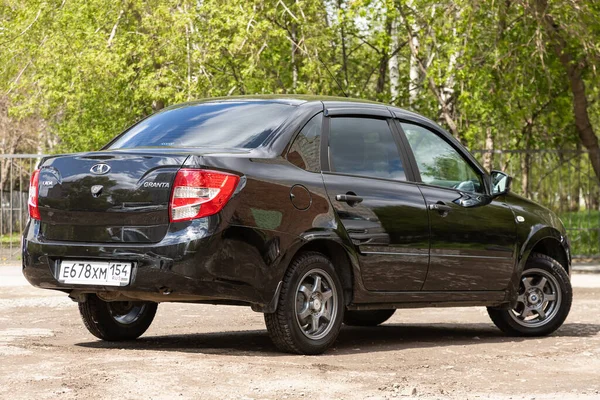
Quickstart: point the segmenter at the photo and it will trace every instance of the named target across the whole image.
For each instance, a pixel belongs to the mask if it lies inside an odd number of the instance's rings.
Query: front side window
[[[405,133],[416,160],[422,181],[427,184],[457,189],[462,191],[480,193],[484,193],[484,189],[481,176],[463,157],[458,151],[447,142],[432,131],[417,125],[406,123],[400,123]]]
[[[322,113],[313,117],[302,129],[290,147],[287,156],[288,161],[302,169],[313,172],[320,172],[320,151],[322,120]]]
[[[332,171],[347,174],[397,180],[407,180],[397,146],[387,121],[382,119],[346,117],[335,117],[330,119],[329,150],[330,162]]]

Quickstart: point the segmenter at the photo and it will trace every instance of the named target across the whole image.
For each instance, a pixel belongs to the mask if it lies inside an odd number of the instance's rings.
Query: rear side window
[[[323,114],[318,114],[311,119],[303,128],[294,141],[288,152],[287,157],[288,161],[302,169],[313,172],[320,172],[320,150],[322,122]]]
[[[226,101],[218,103],[185,104],[169,108],[155,114],[133,126],[110,145],[109,149],[144,147],[206,147],[229,148],[255,148],[261,146],[266,140],[287,118],[296,107],[286,104],[261,101],[244,102]]]
[[[386,120],[378,119],[342,117],[331,118],[330,124],[329,149],[331,167],[333,171],[347,174],[398,180],[406,180],[406,176],[396,143]]]

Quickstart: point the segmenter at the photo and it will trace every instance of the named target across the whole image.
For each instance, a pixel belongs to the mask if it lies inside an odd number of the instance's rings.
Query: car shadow
[[[420,348],[441,347],[453,345],[475,345],[485,343],[517,343],[537,338],[507,337],[491,324],[385,324],[377,327],[343,327],[336,342],[326,354],[350,354]],[[99,341],[78,343],[75,345],[87,348],[166,351],[227,355],[286,356],[276,350],[265,330],[250,330],[192,334],[142,337],[134,341],[118,342],[109,342]],[[593,336],[600,332],[600,324],[571,323],[565,325],[549,337],[584,337]]]

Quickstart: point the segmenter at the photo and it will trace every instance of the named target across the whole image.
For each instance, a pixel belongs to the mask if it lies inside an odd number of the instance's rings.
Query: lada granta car
[[[23,239],[23,274],[35,286],[64,292],[77,302],[85,325],[94,336],[107,341],[131,340],[143,334],[152,322],[160,302],[175,302],[244,305],[263,313],[269,334],[279,350],[303,354],[320,354],[334,343],[342,324],[372,326],[385,322],[400,307],[487,306],[492,321],[508,335],[541,336],[557,330],[568,315],[572,299],[569,243],[562,222],[551,211],[510,192],[510,177],[499,171],[487,172],[464,147],[435,123],[414,113],[381,104],[324,97],[245,97],[206,100],[171,106],[130,127],[99,151],[45,157],[31,177],[29,203],[30,218]]]

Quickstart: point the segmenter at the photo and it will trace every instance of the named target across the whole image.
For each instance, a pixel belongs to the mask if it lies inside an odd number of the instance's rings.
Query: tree
[[[548,38],[551,49],[562,65],[572,96],[574,122],[580,142],[589,151],[591,164],[597,177],[600,181],[600,149],[595,131],[591,120],[585,78],[595,78],[595,65],[600,59],[600,49],[598,43],[600,8],[596,3],[578,2],[557,2],[551,7],[547,0],[535,0],[526,5],[538,20]]]
[[[300,93],[360,97],[411,108],[439,122],[470,148],[535,150],[541,148],[576,149],[578,145],[588,149],[596,174],[600,167],[600,154],[595,128],[600,121],[598,77],[594,68],[599,58],[600,6],[594,2],[543,0],[504,0],[486,3],[479,0],[217,0],[126,0],[122,1],[92,0],[80,3],[57,0],[5,1],[0,12],[0,42],[5,50],[0,55],[0,90],[7,98],[14,121],[31,116],[42,119],[44,135],[49,151],[73,151],[97,149],[128,125],[170,104],[211,96]],[[524,193],[535,191],[537,176],[532,176],[532,158],[512,156],[503,159],[500,168],[519,167],[518,182]],[[489,154],[485,166],[499,165]]]

